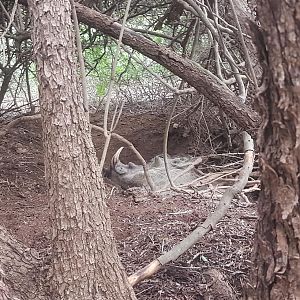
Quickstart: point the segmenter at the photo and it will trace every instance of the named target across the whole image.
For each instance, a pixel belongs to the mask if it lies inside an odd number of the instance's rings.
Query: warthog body
[[[144,173],[143,165],[138,165],[131,162],[125,164],[120,161],[119,156],[122,149],[121,147],[112,159],[110,169],[109,176],[112,181],[125,189],[136,186],[148,186]],[[167,161],[171,177],[175,185],[180,185],[188,183],[194,180],[198,177],[193,167],[188,172],[184,172],[186,168],[195,162],[196,158],[188,156],[183,157],[169,157]],[[154,184],[156,190],[165,188],[170,185],[165,168],[163,156],[155,156],[147,165],[149,174]]]

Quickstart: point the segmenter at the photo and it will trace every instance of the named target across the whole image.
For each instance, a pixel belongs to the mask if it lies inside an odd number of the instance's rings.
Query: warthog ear
[[[162,157],[158,156],[157,155],[154,159],[152,164],[154,168],[160,167],[164,165],[164,161]]]
[[[120,160],[119,158],[120,154],[124,147],[120,147],[114,155],[111,160],[111,169],[115,169],[116,166],[119,162],[120,164]]]
[[[133,169],[138,167],[139,166],[132,162],[129,162],[128,165],[129,168]]]

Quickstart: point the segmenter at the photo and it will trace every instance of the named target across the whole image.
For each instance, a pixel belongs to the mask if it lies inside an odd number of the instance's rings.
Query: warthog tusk
[[[120,147],[116,152],[112,158],[111,161],[111,168],[113,168],[114,169],[116,165],[120,162],[120,159],[119,158],[120,154],[124,148],[125,147]]]

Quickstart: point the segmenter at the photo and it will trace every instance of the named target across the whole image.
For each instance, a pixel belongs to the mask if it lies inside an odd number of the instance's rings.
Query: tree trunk
[[[38,1],[30,0],[29,5],[32,14],[34,54],[36,58],[39,86],[45,157],[46,181],[48,185],[52,231],[52,260],[50,276],[50,285],[52,289],[52,299],[88,300],[97,299],[136,299],[118,256],[112,232],[110,217],[105,201],[103,186],[91,137],[88,119],[83,104],[82,94],[77,74],[78,68],[75,54],[73,28],[71,20],[71,13],[70,0],[42,0]]]
[[[258,142],[261,150],[262,186],[259,201],[259,217],[255,247],[256,281],[256,298],[265,300],[300,299],[300,207],[299,203],[300,129],[300,53],[299,49],[300,41],[300,2],[294,0],[282,1],[272,0],[266,1],[258,0],[258,7],[259,19],[263,29],[268,69],[267,83],[266,88],[259,98],[259,106],[263,114],[263,121]]]

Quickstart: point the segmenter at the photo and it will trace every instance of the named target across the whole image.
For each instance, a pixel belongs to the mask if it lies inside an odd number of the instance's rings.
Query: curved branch
[[[226,85],[210,72],[191,60],[182,57],[166,47],[158,45],[145,37],[129,29],[125,29],[122,41],[124,44],[129,46],[160,64],[195,88],[201,94],[218,106],[238,125],[243,129],[250,131],[259,127],[259,117],[253,110],[243,103],[241,103],[239,97],[234,94]],[[122,26],[118,23],[113,18],[89,8],[77,2],[75,3],[78,20],[114,38],[118,39]],[[26,6],[27,0],[20,0],[18,1]]]
[[[200,93],[217,105],[243,129],[252,129],[258,127],[258,116],[248,107],[244,104],[240,102],[239,98],[214,75],[194,62],[182,57],[169,49],[155,43],[130,29],[125,29],[122,42],[162,65],[174,74],[178,76],[195,88]],[[122,26],[112,18],[88,8],[76,2],[76,8],[79,20],[84,23],[89,25],[114,38],[118,38]]]
[[[111,135],[113,137],[119,140],[124,143],[134,152],[141,163],[143,167],[144,173],[146,180],[152,191],[156,190],[155,189],[153,182],[150,176],[148,171],[148,167],[145,160],[131,142],[126,139],[122,136],[116,133],[112,132]],[[102,132],[104,135],[104,129],[96,125],[91,124],[91,129],[93,129]]]
[[[150,277],[156,273],[165,265],[170,262],[175,260],[194,245],[199,242],[202,237],[216,227],[217,223],[224,217],[229,207],[234,196],[241,192],[246,185],[249,177],[252,171],[254,160],[254,148],[253,141],[249,135],[244,132],[244,149],[245,153],[244,158],[244,164],[239,174],[238,181],[232,186],[227,189],[223,195],[216,210],[199,226],[190,234],[178,244],[176,245],[169,251],[153,261],[145,267],[132,275],[128,278],[131,285],[133,286],[145,279]]]

